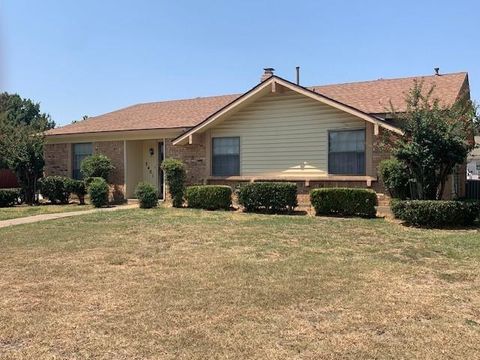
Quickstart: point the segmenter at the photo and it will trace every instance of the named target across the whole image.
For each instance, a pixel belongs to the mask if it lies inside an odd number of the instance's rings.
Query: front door
[[[164,173],[161,167],[162,163],[164,159],[164,142],[159,142],[158,145],[158,182],[159,180],[158,186],[159,194],[159,198],[163,200],[164,198]]]

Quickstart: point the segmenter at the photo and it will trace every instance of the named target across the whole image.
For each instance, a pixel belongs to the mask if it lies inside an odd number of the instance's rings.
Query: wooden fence
[[[480,180],[467,180],[466,183],[466,197],[469,199],[475,199],[480,200]]]
[[[0,169],[0,188],[14,188],[19,186],[17,179],[15,175],[12,171],[5,169]]]

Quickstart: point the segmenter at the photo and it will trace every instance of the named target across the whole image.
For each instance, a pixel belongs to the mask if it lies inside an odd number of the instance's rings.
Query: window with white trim
[[[365,175],[365,129],[359,130],[351,130],[329,131],[329,142],[328,165],[328,170],[330,174],[337,175]]]
[[[212,140],[212,176],[236,176],[240,175],[240,137],[214,137]]]

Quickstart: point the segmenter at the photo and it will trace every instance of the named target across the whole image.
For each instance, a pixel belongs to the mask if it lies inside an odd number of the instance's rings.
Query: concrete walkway
[[[17,225],[32,223],[63,218],[82,215],[94,213],[99,212],[105,212],[136,208],[139,206],[135,204],[120,205],[112,207],[78,211],[54,213],[50,214],[42,214],[31,216],[12,219],[0,221],[0,228]]]

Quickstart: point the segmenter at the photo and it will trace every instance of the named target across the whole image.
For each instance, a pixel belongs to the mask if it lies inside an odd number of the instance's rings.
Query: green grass
[[[80,205],[74,203],[66,205],[57,205],[45,204],[34,206],[24,205],[4,208],[0,208],[0,221],[30,216],[43,214],[47,214],[65,212],[88,210],[94,208],[90,205]]]
[[[436,358],[480,358],[480,233],[478,229],[460,231],[415,229],[379,220],[278,216],[161,208],[149,210],[138,209],[96,214],[0,229],[0,358],[79,358],[129,359],[133,358],[192,359],[219,358],[239,359]]]

